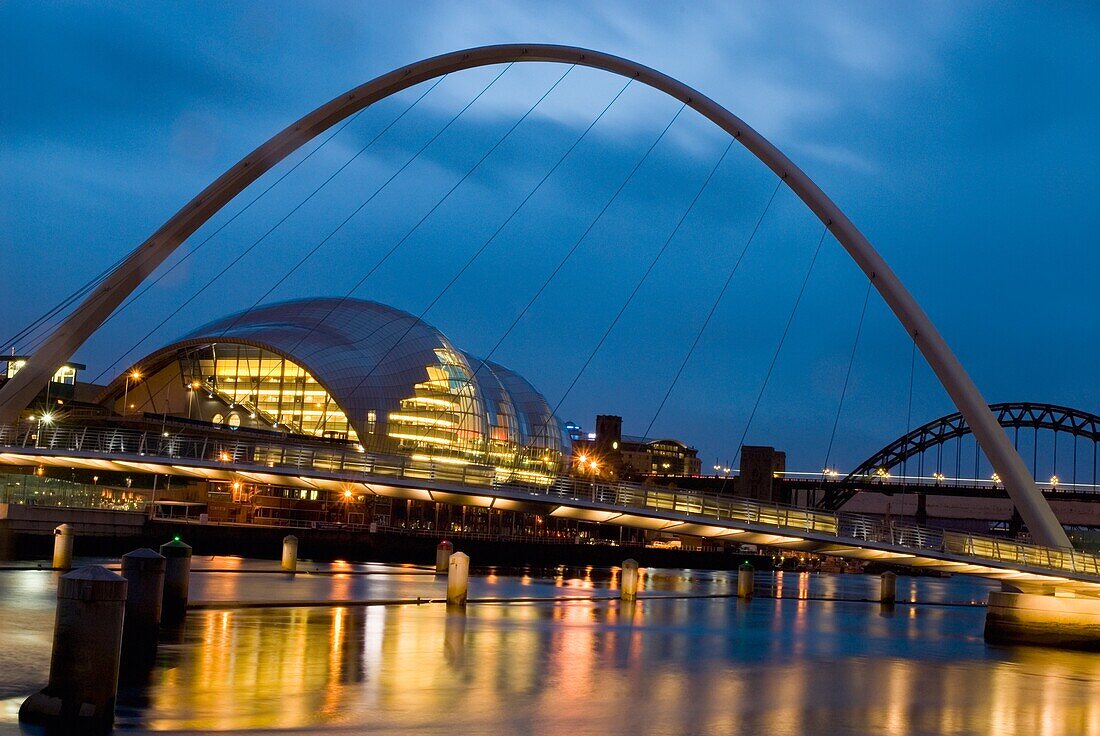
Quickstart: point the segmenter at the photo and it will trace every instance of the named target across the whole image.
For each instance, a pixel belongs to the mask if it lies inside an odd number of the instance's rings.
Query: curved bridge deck
[[[579,520],[766,545],[853,558],[881,560],[899,565],[995,578],[1026,589],[1100,596],[1100,558],[1079,552],[1027,544],[1000,538],[893,523],[862,515],[785,506],[646,484],[594,482],[569,476],[550,478],[499,478],[491,468],[445,464],[315,445],[243,440],[89,427],[52,427],[34,431],[0,425],[0,465],[41,465],[189,476],[218,481],[234,480],[340,492],[351,489],[382,496],[532,512]]]

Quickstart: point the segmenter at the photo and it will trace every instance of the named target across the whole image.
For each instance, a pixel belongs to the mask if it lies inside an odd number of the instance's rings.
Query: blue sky
[[[4,4],[0,9],[0,44],[4,49],[0,217],[4,338],[134,247],[221,172],[294,119],[362,81],[425,56],[483,43],[550,42],[587,46],[635,59],[679,78],[724,104],[784,150],[850,215],[918,297],[990,401],[1035,399],[1099,411],[1100,307],[1096,170],[1100,170],[1100,12],[1086,3],[251,3],[142,4]],[[93,338],[77,355],[93,377],[129,351],[133,360],[207,319],[251,304],[433,135],[500,70],[470,71],[447,79],[252,253],[140,346],[135,343],[409,106],[422,87],[371,107],[325,148]],[[720,155],[727,140],[696,116],[683,114],[494,358],[522,372],[556,404]],[[621,413],[627,432],[642,433],[775,184],[763,166],[735,146],[615,330],[562,404],[560,414],[590,427],[595,413]],[[633,85],[426,318],[473,352],[486,353],[676,112],[677,103]],[[652,434],[678,436],[699,446],[706,467],[735,450],[822,229],[785,188],[779,194]],[[572,73],[356,294],[420,313],[623,85],[609,75],[579,68]],[[345,293],[563,73],[564,67],[516,65],[494,85],[403,173],[267,300]],[[827,240],[746,440],[785,448],[799,470],[822,467],[867,283],[832,239]],[[872,295],[830,464],[848,468],[906,429],[911,345],[880,299]],[[929,370],[920,361],[914,376],[912,426],[952,410]],[[229,206],[190,242],[199,242],[302,156],[303,151]]]

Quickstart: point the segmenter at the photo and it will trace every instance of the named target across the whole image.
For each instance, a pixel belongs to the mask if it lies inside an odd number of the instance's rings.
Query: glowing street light
[[[1057,475],[1053,475],[1050,479],[1050,484],[1052,488],[1056,488],[1060,481]]]
[[[937,472],[939,471],[933,473],[932,477],[937,483],[946,479],[946,476],[941,472]]]
[[[124,399],[123,410],[122,414],[125,416],[127,414],[129,406],[128,401],[128,393],[130,382],[132,379],[135,383],[141,379],[142,375],[139,370],[135,368],[128,373],[125,380]]]
[[[997,484],[1001,482],[1000,475],[996,472],[992,474],[991,479],[994,484]]]
[[[41,446],[40,444],[42,440],[42,428],[44,424],[48,426],[53,423],[54,415],[48,411],[44,411],[38,416],[37,423],[37,430],[34,436],[35,446],[36,448]],[[34,415],[31,415],[31,421],[35,419]]]
[[[189,385],[188,398],[188,419],[192,419],[192,407],[195,393],[201,388],[202,384],[200,380],[192,380]]]

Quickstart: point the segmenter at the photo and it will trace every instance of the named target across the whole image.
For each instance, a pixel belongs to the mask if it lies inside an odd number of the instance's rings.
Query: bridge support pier
[[[1004,590],[991,592],[988,599],[984,632],[985,640],[993,644],[1019,644],[1100,651],[1100,598],[1079,597],[1057,594],[1038,594]]]

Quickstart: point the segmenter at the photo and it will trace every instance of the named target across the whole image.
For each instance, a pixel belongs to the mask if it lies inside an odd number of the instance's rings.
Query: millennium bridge
[[[746,542],[1000,579],[1009,590],[1048,594],[1046,604],[1084,595],[1100,609],[1100,568],[1096,557],[1076,551],[1007,432],[1003,420],[1009,415],[1041,423],[1054,419],[990,407],[934,324],[883,258],[848,217],[801,168],[743,120],[696,89],[644,65],[597,51],[566,46],[513,44],[466,49],[409,64],[348,91],[292,123],[224,173],[117,264],[46,315],[58,321],[30,342],[25,360],[0,388],[0,463],[13,466],[45,466],[143,472],[231,482],[238,480],[334,491],[360,489],[367,494],[505,509],[528,508],[565,518]],[[479,67],[505,67],[410,160],[410,164],[513,66],[532,63],[567,65],[567,70],[391,250],[398,248],[491,155],[575,67],[589,67],[626,78],[624,86],[452,280],[371,367],[350,359],[310,362],[332,345],[317,345],[318,335],[333,326],[325,322],[375,270],[370,270],[342,300],[300,335],[254,338],[240,332],[239,325],[254,319],[253,331],[262,329],[257,306],[215,325],[215,334],[198,334],[172,348],[208,348],[222,338],[285,360],[294,358],[323,384],[325,406],[334,399],[348,430],[363,438],[395,414],[423,429],[390,436],[434,448],[453,440],[440,437],[454,422],[408,411],[377,415],[362,399],[377,367],[409,347],[400,341],[416,329],[427,339],[422,318],[485,249],[631,84],[643,85],[671,97],[680,107],[497,344],[498,348],[615,200],[683,111],[694,111],[729,136],[726,150],[738,143],[774,174],[775,188],[730,271],[727,287],[780,189],[792,191],[821,224],[819,246],[830,234],[866,278],[867,297],[877,292],[903,328],[915,355],[922,356],[959,412],[905,435],[844,481],[828,486],[816,509],[769,504],[700,491],[659,489],[651,485],[561,476],[523,482],[504,480],[491,470],[456,465],[424,452],[402,456],[372,448],[320,448],[308,442],[212,439],[203,435],[43,422],[46,409],[28,419],[28,412],[59,369],[189,237],[254,182],[309,141],[339,125],[321,146],[377,102],[426,82],[432,83],[409,110],[445,77]],[[965,433],[973,436],[997,476],[993,481],[1013,502],[1034,543],[899,524],[838,510],[870,473],[883,475],[918,452]],[[481,369],[497,373],[496,395],[512,395],[518,407],[530,388],[488,359],[461,355],[443,340],[422,391],[408,401],[450,406],[479,395],[474,384]],[[136,363],[113,379],[109,407],[125,415],[132,380],[140,380],[143,366]],[[784,330],[745,428],[746,435],[788,332]],[[679,367],[682,372],[724,294],[723,287]],[[508,438],[538,448],[539,436],[516,429]],[[665,242],[671,241],[710,180],[709,175]],[[640,281],[604,334],[605,339],[641,285]],[[292,267],[287,276],[329,240],[329,234]],[[570,387],[575,384],[603,344],[600,339]],[[157,370],[168,370],[164,353],[153,353]],[[399,121],[402,113],[336,173]],[[302,344],[316,349],[300,357],[293,353]],[[272,428],[288,421],[274,413]],[[449,391],[446,401],[429,392]],[[256,422],[266,419],[262,411],[253,410]],[[405,170],[406,162],[378,191]],[[786,326],[793,322],[801,291]],[[344,223],[375,197],[373,193]]]
[[[885,561],[902,566],[994,578],[1027,590],[1071,592],[1100,596],[1100,557],[1067,549],[1020,543],[1009,539],[889,522],[870,516],[765,503],[711,493],[661,489],[651,484],[597,481],[564,475],[542,483],[497,482],[493,469],[451,465],[401,456],[386,457],[350,449],[328,449],[290,442],[227,441],[183,434],[82,427],[17,428],[0,426],[0,465],[40,465],[97,470],[190,476],[211,481],[246,482],[537,513],[585,521],[749,543],[856,559]]]

